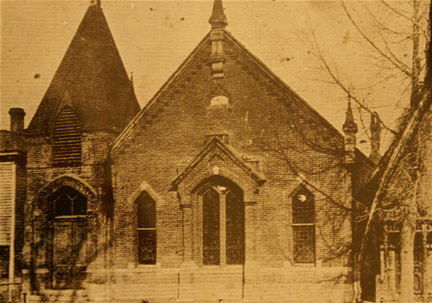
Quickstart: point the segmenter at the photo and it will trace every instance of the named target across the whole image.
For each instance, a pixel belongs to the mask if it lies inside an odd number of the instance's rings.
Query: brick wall
[[[181,71],[176,79],[163,90],[133,130],[113,154],[113,182],[115,202],[114,236],[115,242],[114,272],[125,272],[117,282],[122,285],[138,283],[148,296],[157,298],[163,295],[156,290],[165,285],[165,292],[178,296],[175,274],[165,272],[180,267],[179,276],[182,281],[195,281],[181,284],[196,297],[200,293],[209,298],[208,289],[220,287],[225,290],[221,295],[230,298],[227,283],[234,283],[232,296],[238,297],[242,282],[243,273],[208,272],[199,262],[199,256],[192,254],[193,269],[185,269],[185,241],[199,246],[200,237],[196,237],[193,220],[189,222],[183,218],[188,210],[180,208],[181,203],[192,203],[189,218],[194,218],[194,187],[189,193],[171,191],[172,182],[183,170],[191,159],[203,149],[206,136],[213,134],[229,134],[230,145],[244,161],[257,160],[256,170],[265,175],[266,181],[261,187],[239,170],[238,165],[219,154],[218,166],[234,179],[238,176],[240,180],[234,180],[248,195],[246,207],[246,264],[256,275],[246,282],[249,296],[277,292],[277,286],[282,284],[294,294],[299,286],[319,292],[323,290],[315,283],[335,280],[340,289],[334,293],[343,294],[349,289],[348,282],[349,251],[351,239],[351,176],[341,164],[343,146],[341,136],[315,113],[302,103],[296,95],[271,79],[230,39],[226,39],[224,45],[226,58],[224,79],[219,87],[211,78],[208,63],[210,48],[206,41]],[[316,263],[305,269],[292,264],[291,192],[299,186],[299,174],[308,181],[305,186],[315,195],[316,221]],[[144,267],[152,274],[136,264],[136,220],[134,198],[141,185],[157,202],[157,265]],[[214,160],[205,158],[189,174],[197,176],[207,176]],[[229,106],[210,106],[210,100],[219,94],[229,98]],[[267,291],[255,287],[265,280],[261,270],[268,270],[271,276]],[[323,295],[323,302],[332,296],[329,289]],[[144,282],[149,279],[154,281],[150,286]],[[211,282],[221,276],[221,282]]]
[[[50,194],[63,185],[70,186],[87,196],[87,226],[88,233],[86,242],[81,244],[85,249],[87,268],[103,267],[107,241],[105,234],[106,222],[103,211],[102,199],[103,193],[102,188],[104,183],[105,163],[108,153],[109,144],[115,138],[115,134],[102,132],[83,133],[82,138],[82,166],[66,167],[52,167],[52,158],[51,140],[47,137],[28,137],[27,168],[27,191],[26,202],[24,206],[24,228],[23,263],[24,272],[28,274],[34,271],[41,273],[36,287],[43,289],[49,281],[42,282],[42,276],[48,277],[46,272],[51,266],[51,252],[52,226],[50,222],[51,205],[47,201]],[[25,279],[30,284],[30,276],[26,275]]]

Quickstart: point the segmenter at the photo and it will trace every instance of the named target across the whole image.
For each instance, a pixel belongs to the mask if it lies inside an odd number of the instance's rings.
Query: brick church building
[[[24,110],[11,108],[11,131],[1,131],[0,175],[2,179],[0,225],[1,277],[9,286],[6,293],[12,299],[20,296],[29,302],[352,302],[353,292],[352,267],[352,250],[356,229],[354,217],[359,200],[357,193],[374,167],[374,162],[356,149],[356,125],[349,102],[342,134],[252,54],[228,30],[221,0],[215,0],[210,20],[210,31],[144,108],[140,110],[132,83],[127,75],[99,2],[90,5],[50,85],[28,127],[23,128]]]

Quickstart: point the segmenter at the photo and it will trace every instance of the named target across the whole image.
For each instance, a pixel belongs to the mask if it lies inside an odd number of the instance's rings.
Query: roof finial
[[[351,98],[348,93],[348,104],[346,114],[345,123],[343,124],[344,140],[344,151],[343,164],[350,166],[355,163],[356,138],[356,134],[358,130],[357,125],[354,120],[354,118],[351,106]]]
[[[224,9],[223,7],[222,0],[214,0],[214,2],[212,14],[209,20],[210,25],[211,23],[212,28],[223,28],[228,25],[227,19],[224,13]]]
[[[90,5],[92,6],[96,6],[101,7],[101,0],[90,0]]]
[[[346,113],[346,117],[345,122],[343,125],[343,129],[344,133],[357,133],[358,129],[357,130],[357,125],[355,122],[351,106],[351,99],[349,94],[348,96],[348,104]]]

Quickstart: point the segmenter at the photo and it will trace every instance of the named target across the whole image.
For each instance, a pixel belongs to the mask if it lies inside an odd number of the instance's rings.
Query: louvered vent
[[[80,122],[76,114],[72,108],[68,106],[65,106],[57,117],[54,127],[53,138],[53,166],[73,166],[80,165],[81,161],[81,129]]]

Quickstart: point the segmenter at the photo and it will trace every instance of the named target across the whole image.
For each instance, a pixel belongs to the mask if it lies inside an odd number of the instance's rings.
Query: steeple
[[[345,134],[348,133],[352,133],[356,134],[358,130],[357,125],[354,120],[354,118],[351,106],[351,101],[349,97],[348,99],[348,104],[346,113],[346,117],[345,122],[343,126],[343,131]]]
[[[69,97],[68,105],[76,112],[82,126],[82,131],[90,131],[103,130],[120,132],[140,109],[129,78],[119,54],[102,9],[99,0],[94,0],[90,4],[67,51],[62,60],[27,130],[28,134],[41,135],[49,135],[53,128],[53,121],[64,105],[65,91]]]
[[[346,114],[345,123],[343,124],[344,142],[344,164],[354,164],[355,160],[356,138],[356,134],[358,131],[357,124],[355,123],[353,114],[351,106],[351,101],[349,96],[348,98],[348,104]]]
[[[225,60],[223,45],[224,35],[224,30],[228,23],[224,11],[223,7],[222,0],[214,0],[213,10],[209,22],[211,25],[210,38],[212,50],[210,61],[211,70],[211,74],[214,79],[223,79],[224,75],[224,71],[223,67]]]
[[[222,5],[222,0],[215,0],[213,5],[213,9],[212,14],[209,20],[210,25],[211,23],[212,28],[223,28],[228,25],[227,19],[224,13],[223,4]]]

